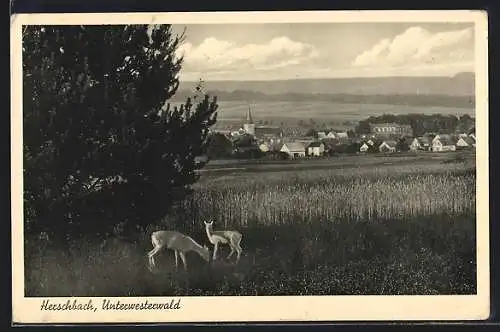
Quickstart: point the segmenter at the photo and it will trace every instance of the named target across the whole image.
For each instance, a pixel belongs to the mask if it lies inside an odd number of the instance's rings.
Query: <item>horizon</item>
[[[202,78],[201,81],[204,82],[246,82],[250,83],[267,82],[274,81],[272,82],[288,81],[311,80],[339,80],[362,79],[373,79],[394,78],[398,78],[402,79],[407,78],[413,78],[417,79],[422,78],[454,78],[458,76],[465,75],[471,75],[475,77],[475,71],[462,71],[449,75],[438,75],[440,74],[432,75],[392,75],[370,76],[362,76],[340,77],[306,77],[284,78],[255,79],[213,79],[207,80]],[[200,79],[190,79],[184,80],[179,77],[179,83],[196,83],[200,82]]]

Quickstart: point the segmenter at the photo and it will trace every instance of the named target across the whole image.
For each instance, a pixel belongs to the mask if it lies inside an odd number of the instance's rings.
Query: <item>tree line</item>
[[[475,119],[467,114],[459,116],[436,114],[431,115],[419,114],[396,115],[390,114],[386,114],[379,116],[372,116],[359,122],[359,123],[355,128],[356,133],[361,134],[365,134],[370,133],[370,123],[394,123],[410,125],[412,127],[414,136],[420,136],[426,133],[430,132],[446,134],[451,134],[457,132],[464,133],[468,133],[474,130],[475,126]]]

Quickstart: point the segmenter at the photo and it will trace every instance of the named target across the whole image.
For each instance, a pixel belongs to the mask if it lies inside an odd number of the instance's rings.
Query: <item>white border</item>
[[[486,319],[489,315],[489,294],[490,290],[489,267],[489,203],[488,156],[488,90],[487,15],[484,11],[336,11],[278,12],[149,13],[50,14],[23,14],[13,16],[11,20],[11,77],[12,81],[11,128],[11,167],[12,231],[13,323],[56,323],[197,322],[281,321],[328,321],[341,320],[346,321],[369,320],[471,320]],[[475,22],[476,93],[477,183],[477,295],[469,296],[301,296],[235,297],[182,297],[182,310],[160,311],[100,311],[94,312],[40,311],[41,298],[24,298],[23,230],[22,111],[22,88],[21,25],[40,24],[62,25],[69,24],[133,24],[156,23],[182,24],[261,23],[265,22],[426,22]],[[140,302],[146,299],[153,301],[162,298],[113,298],[128,302]],[[100,305],[101,298],[92,298],[95,305]],[[47,298],[61,302],[62,298]],[[78,298],[83,301],[91,298]]]

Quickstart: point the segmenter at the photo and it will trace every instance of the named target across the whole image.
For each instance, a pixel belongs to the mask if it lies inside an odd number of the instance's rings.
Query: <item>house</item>
[[[444,139],[446,140],[453,139],[453,136],[449,134],[435,134],[431,142],[434,143],[435,141]]]
[[[330,131],[326,136],[326,138],[334,139],[337,138],[336,134],[332,131]]]
[[[306,154],[313,156],[321,156],[324,154],[325,150],[325,144],[321,142],[312,142],[314,143],[310,143],[307,148],[308,153]]]
[[[318,139],[321,139],[319,140],[326,138],[327,136],[325,132],[323,131],[321,131],[317,133]]]
[[[427,137],[423,136],[419,137],[415,137],[411,142],[409,146],[410,151],[429,151],[431,145],[429,140]]]
[[[400,124],[396,123],[370,123],[369,125],[370,129],[370,133],[377,135],[394,135],[413,136],[413,130],[411,125]]]
[[[473,138],[469,136],[464,136],[466,137],[460,137],[457,142],[456,145],[457,149],[467,149],[474,148],[476,144],[474,139]]]
[[[434,152],[455,151],[456,151],[456,139],[454,138],[450,135],[438,135],[433,139],[432,144],[432,151]]]
[[[431,149],[431,140],[430,136],[422,136],[414,138],[409,145],[410,151],[430,151]]]
[[[379,151],[382,152],[395,152],[396,150],[397,142],[392,140],[386,140],[388,141],[383,141],[379,146]]]
[[[287,153],[290,157],[295,158],[300,157],[304,157],[306,153],[305,145],[299,142],[287,142],[285,143],[284,143],[280,150],[280,152],[282,152]]]
[[[369,145],[366,143],[362,143],[364,144],[360,147],[359,151],[360,149],[360,152],[367,152],[369,148]]]
[[[368,143],[368,145],[373,147],[375,143],[374,140],[370,139],[366,142],[367,145]]]
[[[336,134],[335,132],[336,138],[341,139],[347,139],[348,137],[348,136],[347,132],[337,132]]]

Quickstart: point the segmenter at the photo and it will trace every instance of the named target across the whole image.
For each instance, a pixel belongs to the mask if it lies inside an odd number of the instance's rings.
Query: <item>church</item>
[[[256,126],[254,122],[252,116],[251,109],[249,106],[247,113],[246,119],[243,125],[243,131],[247,134],[251,135],[259,139],[266,138],[271,138],[282,137],[283,133],[281,128],[276,126]]]
[[[255,125],[253,121],[250,107],[249,106],[247,114],[246,121],[243,125],[243,128],[245,133],[250,135],[255,136]]]

